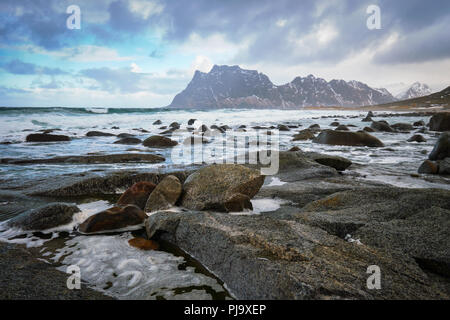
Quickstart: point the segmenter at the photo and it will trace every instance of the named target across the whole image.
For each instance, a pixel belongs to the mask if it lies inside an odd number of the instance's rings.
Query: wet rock
[[[301,151],[291,152],[293,151],[280,151],[278,155],[279,164],[278,177],[283,181],[300,181],[308,179],[331,177],[337,175],[336,169],[317,163],[313,158],[313,154],[305,153]]]
[[[180,128],[180,124],[177,122],[172,122],[169,126],[169,127],[174,129],[178,129]]]
[[[144,140],[143,145],[147,147],[160,148],[172,147],[178,144],[176,141],[174,141],[169,138],[162,136],[154,135]]]
[[[189,125],[193,125],[197,119],[189,119],[187,124]]]
[[[44,133],[40,134],[33,134],[27,135],[26,140],[26,142],[56,142],[67,141],[71,141],[70,137],[63,135],[59,135],[47,134]]]
[[[439,162],[439,174],[442,175],[450,175],[450,157],[444,159]]]
[[[36,209],[29,210],[9,220],[8,225],[12,227],[17,227],[26,230],[43,230],[57,227],[72,222],[74,214],[80,212],[79,208],[76,206],[63,203],[52,203]]]
[[[122,144],[129,145],[138,144],[142,143],[142,140],[139,139],[134,137],[126,137],[128,138],[123,138],[114,142],[114,144]]]
[[[277,127],[278,130],[281,131],[290,131],[289,127],[285,125],[281,124],[280,123]]]
[[[450,157],[450,132],[445,132],[440,135],[432,151],[429,156],[429,160],[441,160],[445,158]]]
[[[418,173],[425,174],[437,174],[439,170],[439,168],[437,164],[436,163],[429,160],[425,160],[421,165],[418,170]]]
[[[150,212],[159,210],[163,210],[167,209],[171,207],[176,203],[180,196],[182,191],[182,185],[178,178],[172,175],[168,175],[161,181],[151,193],[146,202],[145,209],[146,212]]]
[[[241,194],[251,199],[259,190],[264,182],[264,176],[260,175],[260,171],[235,164],[218,164],[204,167],[189,176],[184,183],[183,188],[183,193],[181,199],[181,205],[189,209],[198,210],[206,210],[229,211],[227,204],[230,201],[236,200],[236,195]]]
[[[429,123],[430,129],[432,131],[450,131],[450,113],[439,113],[432,116]]]
[[[294,135],[293,137],[293,141],[300,141],[314,139],[315,137],[314,133],[310,129],[307,129],[299,131],[299,133]]]
[[[148,199],[150,195],[154,190],[156,186],[153,182],[143,181],[142,182],[138,182],[134,184],[122,194],[117,203],[117,205],[121,206],[130,205],[130,204],[135,205],[143,210],[145,207]]]
[[[219,128],[221,128],[226,131],[229,130],[233,129],[227,125],[223,125]]]
[[[159,248],[159,244],[155,241],[149,240],[142,238],[133,238],[128,241],[129,245],[136,248],[147,251],[150,250],[158,250]]]
[[[334,130],[339,131],[350,131],[348,127],[345,125],[340,125]]]
[[[358,146],[379,147],[383,147],[384,145],[379,139],[363,131],[355,132],[324,130],[312,141],[320,144],[339,145]]]
[[[241,125],[237,128],[240,129],[244,129],[248,126],[244,125]]]
[[[297,146],[295,146],[290,149],[287,151],[292,152],[301,151],[301,149]]]
[[[90,131],[85,135],[88,137],[108,137],[115,136],[114,134],[110,133],[103,132],[97,131]]]
[[[294,217],[280,220],[264,216],[229,215],[224,213],[191,211],[182,213],[158,212],[148,218],[146,225],[147,235],[168,241],[195,256],[202,264],[223,280],[238,299],[391,299],[438,298],[445,299],[449,296],[442,292],[410,258],[384,250],[348,242],[333,235],[322,229],[304,223],[301,218]],[[382,290],[367,290],[367,267],[375,263],[383,270]]]
[[[147,217],[144,211],[134,205],[128,205],[125,207],[114,207],[98,213],[90,217],[81,224],[79,226],[79,231],[83,233],[90,233],[105,232],[123,229],[132,226],[141,225]]]
[[[62,163],[85,164],[112,163],[144,162],[147,163],[157,163],[165,161],[165,158],[158,155],[150,154],[140,154],[131,153],[127,154],[122,154],[100,155],[76,156],[71,156],[57,157],[45,159],[2,159],[2,163],[14,164],[18,165],[29,164],[41,164]]]
[[[389,126],[390,125],[385,122],[381,121],[373,121],[370,127],[376,131],[389,132],[394,132],[395,130]]]
[[[372,133],[376,131],[375,130],[369,127],[364,127],[363,131],[364,129],[364,131]]]
[[[82,280],[80,289],[72,290],[67,287],[68,273],[55,269],[55,264],[46,262],[42,259],[42,254],[38,252],[42,248],[27,248],[22,244],[15,244],[0,242],[0,299],[3,300],[72,300],[112,300],[114,299],[90,288],[89,285]],[[48,261],[48,256],[44,259]]]
[[[425,122],[422,120],[418,121],[417,121],[413,123],[413,126],[416,127],[421,127],[425,126]]]
[[[336,122],[332,122],[330,125],[330,126],[337,127],[341,124],[340,123],[335,121]]]
[[[417,142],[422,143],[420,142],[424,142],[428,141],[422,136],[423,135],[418,134],[414,135],[406,141],[411,142]]]
[[[320,129],[320,125],[318,124],[314,124],[310,125],[309,129],[315,130],[319,130]]]
[[[318,163],[335,169],[338,171],[343,171],[347,169],[352,163],[351,161],[343,157],[337,156],[328,155],[316,153],[308,153],[307,156],[311,159]]]
[[[363,122],[371,122],[373,121],[372,118],[373,117],[375,116],[373,114],[370,110],[367,115],[362,121]]]
[[[116,136],[121,139],[126,138],[131,138],[136,137],[132,134],[126,133],[121,133]]]
[[[207,126],[204,124],[199,128],[200,133],[201,132],[205,132],[209,130]]]
[[[390,127],[398,131],[401,131],[408,132],[414,129],[412,125],[407,123],[395,123]]]
[[[153,122],[153,125],[158,125],[162,124],[162,121],[161,120],[157,120]]]

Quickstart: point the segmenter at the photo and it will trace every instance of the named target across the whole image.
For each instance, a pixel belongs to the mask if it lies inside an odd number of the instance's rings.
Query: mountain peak
[[[398,94],[396,97],[401,100],[404,100],[416,98],[428,95],[432,93],[431,88],[426,84],[425,84],[418,82],[414,82],[412,85],[405,90]]]

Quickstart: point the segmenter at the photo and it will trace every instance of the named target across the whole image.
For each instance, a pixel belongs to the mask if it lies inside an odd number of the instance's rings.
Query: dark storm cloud
[[[80,35],[66,28],[66,20],[69,15],[65,13],[65,8],[55,5],[59,2],[44,0],[2,0],[0,3],[0,38],[3,43],[11,44],[30,43],[30,42],[49,50],[54,50],[66,46],[71,43],[76,43]],[[61,4],[66,1],[62,1]]]
[[[397,32],[404,41],[400,41],[380,57],[376,57],[376,62],[389,63],[424,61],[450,57],[449,43],[450,38],[444,34],[448,31],[448,23],[444,24],[446,28],[438,27],[450,17],[450,1],[444,0],[429,1],[417,0],[398,0],[358,1],[354,0],[332,1],[302,1],[292,0],[270,1],[224,1],[199,0],[195,1],[170,1],[166,3],[164,13],[169,30],[168,35],[172,40],[181,41],[185,39],[193,32],[203,35],[208,35],[217,32],[224,33],[230,41],[238,42],[251,37],[255,39],[248,49],[237,57],[236,61],[257,62],[263,61],[285,63],[306,63],[315,61],[338,62],[351,54],[383,43],[391,33]],[[333,26],[336,36],[325,46],[310,44],[306,50],[299,50],[295,44],[296,39],[308,34],[313,34],[321,23],[328,23]],[[378,4],[381,9],[382,30],[368,30],[366,26],[367,17],[366,8],[372,4]],[[285,20],[285,27],[278,27],[275,23],[280,19]],[[408,58],[403,61],[402,54],[407,54]],[[413,47],[408,47],[411,42],[415,43]],[[325,6],[322,11],[318,10],[321,6]],[[429,29],[429,33],[422,31]]]
[[[95,44],[107,44],[113,46],[134,37],[160,29],[165,29],[163,41],[172,44],[180,44],[187,40],[193,32],[205,37],[217,33],[223,34],[228,41],[236,43],[250,42],[248,49],[242,51],[233,59],[238,63],[274,62],[288,65],[313,62],[337,63],[352,54],[381,45],[393,32],[398,33],[400,39],[390,49],[375,56],[375,63],[419,62],[450,57],[449,42],[450,37],[446,36],[450,14],[450,0],[425,1],[421,0],[342,0],[338,1],[314,0],[205,0],[153,1],[163,6],[163,11],[145,16],[131,9],[130,0],[76,1],[82,10],[82,32],[73,32],[65,28],[66,14],[64,9],[74,1],[40,0],[1,0],[0,5],[0,39],[2,43],[15,44],[28,41],[52,51],[67,46],[74,46],[84,39],[95,39]],[[366,8],[372,4],[380,5],[381,10],[382,30],[368,30],[366,26]],[[325,26],[332,29],[334,36],[323,43],[313,41],[320,29]],[[107,16],[106,20],[86,22],[83,17],[103,13]],[[21,15],[15,11],[19,6],[26,9]]]
[[[68,74],[59,68],[52,68],[41,66],[31,63],[24,62],[17,59],[15,59],[5,63],[0,63],[1,68],[9,73],[17,75],[34,75],[38,74],[43,75],[52,75],[50,76]]]

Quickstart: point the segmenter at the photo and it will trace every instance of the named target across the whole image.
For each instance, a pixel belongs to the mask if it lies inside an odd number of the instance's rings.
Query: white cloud
[[[276,26],[280,27],[284,27],[286,25],[287,21],[286,19],[281,19],[276,22]]]
[[[136,63],[132,63],[131,66],[131,72],[136,73],[141,73],[142,71],[142,70]]]
[[[164,7],[164,6],[160,4],[153,1],[137,0],[130,0],[129,5],[129,7],[130,11],[138,15],[144,19],[149,19],[147,18],[153,15],[158,14],[159,14],[163,11]]]
[[[204,72],[209,72],[213,66],[213,64],[209,58],[205,56],[196,56],[194,60],[191,65],[190,69],[190,73],[192,74],[197,70]]]

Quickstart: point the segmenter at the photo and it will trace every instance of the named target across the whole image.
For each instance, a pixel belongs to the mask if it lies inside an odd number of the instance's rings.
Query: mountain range
[[[362,82],[356,81],[332,80],[328,82],[321,78],[317,78],[312,75],[305,77],[297,77],[291,82],[281,85],[274,85],[266,75],[255,70],[245,70],[238,66],[214,65],[212,69],[207,73],[196,71],[193,78],[184,90],[175,96],[169,107],[178,108],[197,108],[202,109],[247,107],[254,108],[275,108],[288,109],[301,107],[318,106],[364,106],[388,103],[397,100],[388,90],[382,88],[378,89],[372,88]],[[408,95],[421,94],[429,86],[419,84],[404,94]]]

